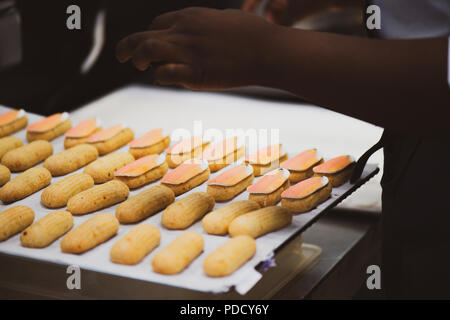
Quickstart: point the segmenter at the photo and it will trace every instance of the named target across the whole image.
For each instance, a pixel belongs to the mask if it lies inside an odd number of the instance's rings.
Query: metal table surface
[[[364,281],[366,268],[376,260],[379,247],[379,200],[378,175],[341,205],[341,209],[333,210],[302,234],[303,241],[322,247],[322,254],[317,263],[301,275],[297,275],[295,266],[299,259],[298,253],[299,237],[295,238],[276,253],[277,266],[269,269],[255,287],[242,297],[233,291],[223,294],[210,294],[131,280],[91,271],[82,271],[83,286],[81,290],[68,290],[66,286],[67,275],[65,266],[50,264],[34,260],[24,262],[24,258],[0,255],[0,263],[3,271],[11,275],[0,284],[0,298],[96,298],[179,299],[219,299],[240,298],[253,299],[272,298],[289,299],[312,298],[351,298]],[[252,119],[252,126],[260,128],[281,128],[281,140],[291,151],[298,142],[297,138],[305,136],[326,156],[348,153],[358,156],[379,137],[381,130],[371,125],[318,108],[290,101],[250,99],[246,97],[217,93],[200,93],[167,89],[132,86],[115,92],[72,113],[74,122],[93,116],[100,116],[104,124],[110,125],[124,121],[135,126],[148,126],[149,119],[170,130],[183,126],[187,127],[200,118],[204,126],[225,129],[230,122],[232,126],[248,127],[248,120]],[[274,121],[275,117],[282,118],[283,122]],[[220,109],[223,116],[215,116]]]

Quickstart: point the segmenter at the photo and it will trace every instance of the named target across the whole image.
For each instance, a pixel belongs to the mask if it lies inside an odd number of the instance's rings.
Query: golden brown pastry
[[[12,110],[7,112],[0,115],[0,138],[14,133],[26,127],[28,120],[26,114],[26,112],[22,109],[18,110]]]
[[[323,176],[327,177],[333,188],[340,186],[349,180],[352,174],[354,168],[355,162],[353,158],[349,155],[344,155],[329,160],[324,163],[317,166],[313,168],[314,176]]]
[[[210,172],[207,162],[203,160],[197,159],[193,159],[191,160],[187,160],[181,165],[166,174],[161,180],[161,184],[171,188],[175,195],[177,196],[191,190],[196,187],[200,185],[204,182],[208,180]]]
[[[121,125],[115,125],[103,130],[97,132],[93,134],[88,138],[86,142],[96,147],[100,155],[104,155],[112,152],[120,148],[130,142],[134,137],[134,132],[129,128],[125,126]]]
[[[296,184],[283,192],[281,196],[282,197],[281,204],[282,207],[294,213],[303,213],[311,210],[321,203],[327,200],[331,195],[332,186],[331,185],[326,177],[311,177]]]
[[[50,141],[62,135],[71,128],[71,121],[67,112],[62,113],[57,113],[43,119],[27,127],[27,132],[26,136],[28,141],[31,142],[37,140],[45,140]]]
[[[245,190],[253,182],[254,178],[253,171],[253,167],[248,164],[241,164],[232,167],[223,172],[214,178],[208,181],[207,186],[207,192],[214,197],[216,201],[221,202],[228,201],[232,199]]]
[[[137,159],[149,155],[155,154],[159,154],[167,148],[170,143],[170,136],[164,135],[162,129],[155,129],[148,132],[143,136],[133,140],[127,145],[130,147],[129,152]]]
[[[210,143],[206,141],[201,137],[196,135],[196,137],[192,137],[179,141],[165,150],[166,154],[166,160],[170,168],[175,168],[180,165],[186,160],[196,158],[200,158],[203,151]]]
[[[245,163],[252,165],[254,170],[254,176],[257,177],[263,175],[268,172],[274,169],[279,167],[280,163],[287,159],[287,154],[282,152],[282,148],[281,144],[265,147],[252,154],[247,155],[245,158]]]
[[[245,146],[237,137],[233,137],[208,146],[203,152],[201,158],[208,161],[209,167],[211,172],[215,172],[223,168],[236,161],[245,155]]]
[[[87,139],[93,134],[101,130],[100,121],[97,119],[88,119],[79,123],[74,127],[69,130],[65,133],[64,147],[67,149],[73,147],[77,145],[86,143]]]
[[[280,167],[289,170],[290,174],[289,180],[291,184],[304,180],[313,176],[313,167],[319,164],[323,163],[323,158],[318,153],[316,149],[311,149],[302,152],[293,157],[288,159],[281,163]]]
[[[148,184],[157,180],[163,177],[168,170],[168,166],[163,155],[148,155],[132,162],[126,165],[118,170],[114,173],[115,178],[127,184],[130,189],[135,189]]]
[[[289,171],[285,169],[279,168],[281,169],[276,169],[266,174],[262,177],[254,184],[248,187],[247,190],[249,193],[249,200],[254,200],[262,207],[272,206],[277,204],[281,199],[281,195],[283,191],[290,187],[289,178]]]

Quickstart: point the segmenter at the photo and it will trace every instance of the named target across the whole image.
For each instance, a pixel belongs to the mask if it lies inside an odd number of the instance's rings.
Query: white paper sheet
[[[203,261],[207,255],[229,239],[229,237],[215,236],[209,235],[201,228],[201,221],[187,229],[199,232],[204,238],[204,252],[186,269],[178,275],[161,275],[152,271],[151,261],[156,252],[170,243],[178,235],[184,231],[174,231],[165,229],[161,224],[161,212],[141,222],[155,225],[162,231],[161,245],[136,266],[126,266],[112,263],[109,258],[109,253],[113,244],[136,225],[120,225],[119,232],[115,237],[91,250],[79,255],[61,253],[60,246],[61,238],[56,241],[46,248],[40,249],[25,248],[20,245],[19,235],[14,236],[4,242],[0,242],[0,252],[65,265],[76,265],[82,269],[87,269],[123,277],[152,282],[206,292],[225,292],[235,285],[239,294],[244,294],[254,286],[261,277],[254,267],[262,261],[270,257],[274,250],[306,224],[314,216],[331,202],[347,191],[352,186],[348,183],[340,187],[333,189],[332,198],[309,213],[294,216],[293,223],[284,229],[268,234],[257,239],[257,251],[254,257],[240,269],[228,277],[218,278],[212,278],[205,275],[202,266]],[[9,205],[0,204],[0,212],[17,205],[25,205],[31,207],[35,212],[35,221],[54,211],[46,208],[39,203],[42,190],[33,195]],[[78,226],[83,222],[99,212],[114,214],[116,205],[97,212],[81,216],[74,216],[74,228]],[[63,136],[52,141],[55,153],[63,150]],[[177,201],[192,192],[201,191],[206,191],[206,183],[189,192],[177,197]],[[160,184],[157,182],[130,192],[130,197],[153,185]],[[29,123],[33,123],[43,117],[28,113]],[[232,201],[248,199],[248,193],[244,192]],[[14,135],[25,141],[25,129]],[[372,166],[365,170],[365,175],[377,166]],[[57,177],[52,179],[52,183],[56,182],[65,177]],[[222,207],[227,203],[217,203],[215,209]],[[134,132],[137,138],[146,132]],[[103,123],[103,127],[107,127],[116,123]],[[0,107],[0,113],[7,111],[4,107]],[[211,174],[212,178],[222,171]],[[122,151],[127,151],[129,147],[123,147]],[[18,175],[13,173],[12,177]]]

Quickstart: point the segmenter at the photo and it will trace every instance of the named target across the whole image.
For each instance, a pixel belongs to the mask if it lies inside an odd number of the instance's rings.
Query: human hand
[[[155,18],[149,31],[142,32],[133,34],[121,40],[117,45],[116,54],[118,60],[123,63],[130,59],[138,70],[146,70],[152,63],[156,63],[153,67],[155,81],[164,85],[181,85],[194,90],[213,90],[255,84],[264,76],[263,68],[265,51],[270,50],[270,38],[278,28],[255,15],[246,13],[241,10],[218,10],[203,8],[188,8],[181,10],[167,13]]]

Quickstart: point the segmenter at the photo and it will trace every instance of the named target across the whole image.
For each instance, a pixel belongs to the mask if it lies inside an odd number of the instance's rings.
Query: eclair
[[[204,150],[210,143],[205,141],[200,135],[195,137],[191,137],[180,141],[169,147],[165,150],[166,154],[166,160],[170,168],[175,168],[181,164],[188,159],[199,158]]]
[[[96,160],[98,156],[98,152],[96,148],[91,145],[87,144],[81,144],[60,152],[47,158],[44,163],[44,167],[48,169],[51,173],[53,177],[67,174],[77,170],[86,165]]]
[[[118,233],[119,223],[115,217],[109,214],[100,213],[95,215],[67,233],[62,239],[60,243],[60,248],[63,253],[67,253],[80,254],[93,248],[108,240]]]
[[[30,143],[24,146],[19,147],[11,150],[6,153],[2,158],[1,163],[7,167],[13,172],[17,172],[26,170],[30,168],[43,161],[52,155],[53,151],[51,143],[45,140],[38,140]]]
[[[211,277],[222,277],[230,275],[252,258],[256,252],[256,242],[251,236],[245,235],[236,236],[220,246],[206,257],[203,263],[203,268],[206,274]]]
[[[68,130],[65,134],[64,147],[67,149],[77,145],[86,143],[87,139],[93,134],[98,131],[102,130],[100,124],[100,120],[96,119],[88,119],[79,123],[74,127]]]
[[[175,169],[165,174],[160,183],[170,188],[174,193],[177,196],[186,192],[200,185],[204,182],[208,180],[210,175],[210,171],[207,162],[203,160],[197,159],[191,159],[186,161]]]
[[[5,136],[7,137],[0,138],[0,161],[7,152],[11,150],[16,149],[23,146],[23,142],[18,138],[13,136]]]
[[[37,140],[45,140],[50,141],[62,135],[70,129],[72,125],[67,112],[62,113],[57,113],[47,117],[44,119],[30,125],[27,128],[26,139],[30,142]]]
[[[6,183],[0,190],[0,199],[3,203],[7,204],[23,199],[47,186],[50,184],[52,177],[50,172],[46,169],[42,167],[33,167],[23,172],[15,177],[11,180]]]
[[[193,231],[185,231],[179,235],[167,246],[156,253],[152,260],[153,271],[157,273],[169,275],[174,274],[178,274],[190,265],[192,261],[196,259],[202,252],[204,247],[204,241],[202,235]]]
[[[253,167],[248,164],[241,164],[232,167],[221,173],[214,178],[208,181],[207,186],[207,193],[214,197],[215,201],[221,202],[228,201],[232,199],[242,192],[245,191],[248,186],[250,186],[254,179],[253,171]]]
[[[22,109],[18,110],[12,110],[7,112],[0,115],[0,138],[14,133],[26,127],[28,120],[26,114],[26,112]]]
[[[0,164],[0,187],[2,186],[9,181],[11,177],[11,173],[9,169],[5,166]]]
[[[116,125],[100,131],[93,134],[88,138],[86,142],[96,147],[100,155],[104,155],[112,152],[120,148],[130,142],[134,137],[134,132],[129,128],[123,125]]]
[[[287,154],[282,152],[282,148],[281,144],[277,144],[261,149],[254,153],[250,154],[245,157],[245,163],[253,165],[254,173],[255,177],[261,176],[270,171],[274,169],[279,167],[280,163],[287,159]]]
[[[115,178],[123,182],[131,189],[135,189],[148,184],[161,178],[168,170],[168,166],[165,160],[164,155],[156,155],[152,154],[141,158],[126,165],[118,170],[114,174]]]
[[[247,190],[249,193],[249,200],[254,200],[262,207],[272,206],[277,204],[281,199],[281,195],[283,191],[290,187],[289,178],[289,171],[283,168],[279,168],[272,171],[266,174],[262,177],[254,184],[248,187]]]
[[[103,183],[108,181],[114,179],[114,172],[135,160],[133,156],[127,152],[115,152],[102,157],[94,161],[88,165],[84,169],[84,173],[89,174],[94,180],[95,184]]]
[[[223,168],[236,161],[245,155],[245,146],[237,137],[233,137],[219,142],[209,146],[204,150],[202,154],[202,158],[208,161],[209,167],[211,172],[215,172]]]
[[[281,206],[291,212],[298,213],[303,213],[311,210],[321,203],[327,200],[331,195],[332,186],[329,182],[328,178],[323,176],[324,177],[312,177],[302,181],[292,186],[281,194],[282,199],[281,202]]]
[[[232,238],[242,235],[248,235],[255,239],[268,233],[276,231],[289,225],[292,223],[292,214],[287,210],[279,206],[270,206],[241,215],[232,221],[229,226],[229,234]]]
[[[303,180],[313,176],[313,167],[323,163],[323,158],[318,154],[317,149],[311,149],[302,152],[293,157],[288,159],[281,163],[280,167],[289,170],[290,174],[289,181],[290,179],[290,183],[296,183]]]
[[[129,152],[137,159],[149,155],[155,154],[159,154],[167,148],[170,143],[170,136],[164,136],[162,129],[155,129],[150,131],[143,136],[133,140],[128,144],[129,148]]]
[[[314,176],[323,176],[327,177],[332,187],[336,187],[340,186],[349,180],[352,174],[354,168],[355,162],[352,156],[348,155],[344,155],[329,160],[313,168]]]

